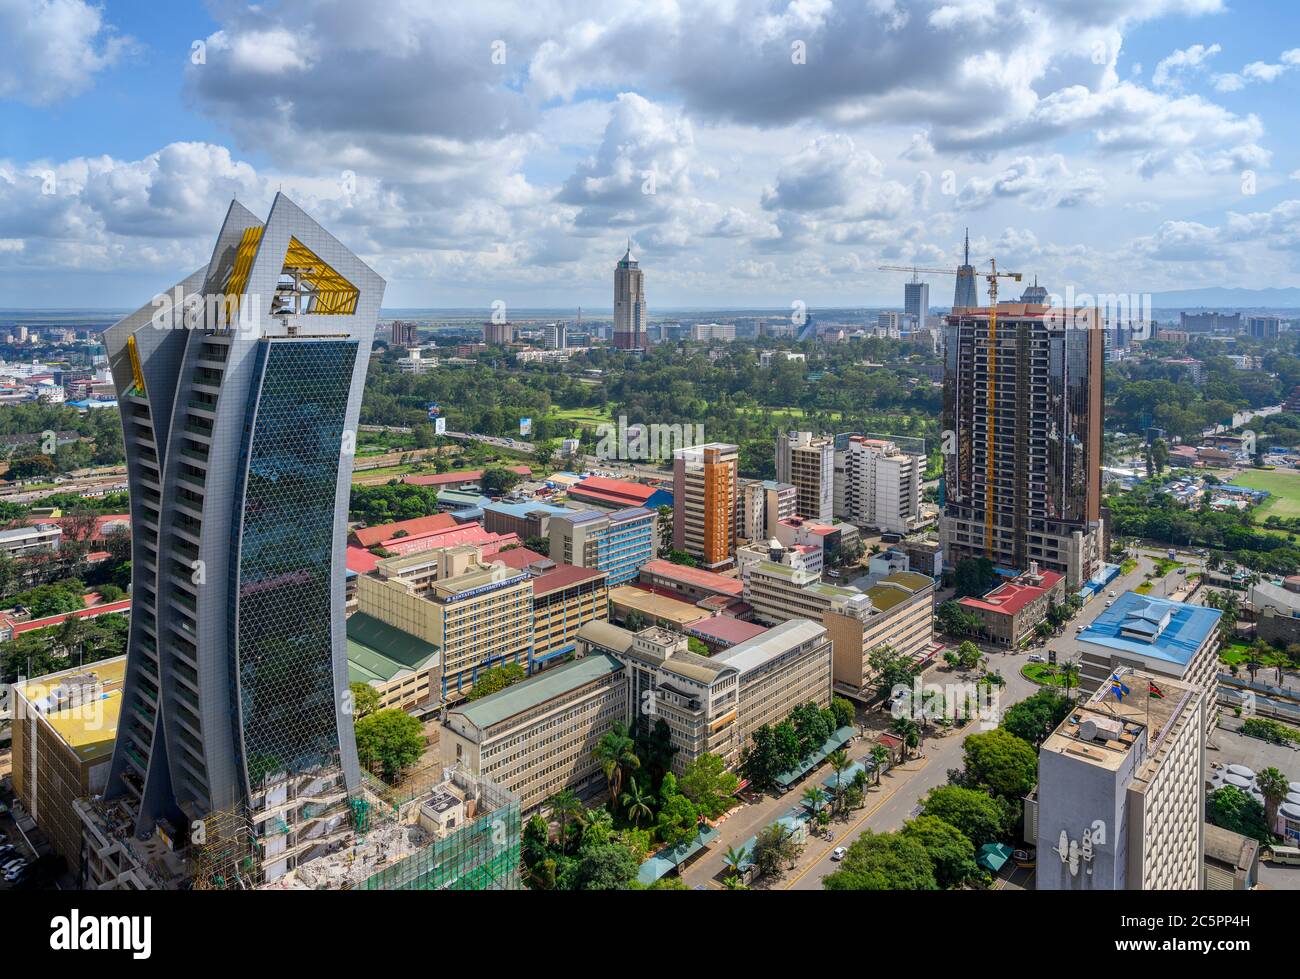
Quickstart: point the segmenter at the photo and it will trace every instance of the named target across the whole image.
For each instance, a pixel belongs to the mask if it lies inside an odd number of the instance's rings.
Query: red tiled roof
[[[359,574],[365,574],[375,570],[380,558],[366,549],[353,545],[348,545],[346,549],[346,568]]]
[[[733,645],[749,640],[767,631],[765,627],[729,616],[722,615],[707,618],[690,625],[687,630],[688,634]]]
[[[68,618],[92,618],[106,614],[128,612],[131,606],[131,599],[126,599],[116,602],[97,605],[92,607],[24,622],[12,622],[13,635],[17,635],[31,631],[61,624]]]
[[[565,564],[559,564],[553,569],[532,579],[533,590],[535,595],[545,595],[560,589],[604,576],[606,572]]]
[[[1049,571],[1039,571],[1042,581],[1042,586],[1026,583],[1022,577],[1003,583],[979,599],[966,597],[960,600],[959,604],[969,608],[975,608],[999,614],[1013,615],[1054,586],[1063,577],[1060,573]]]
[[[520,570],[538,561],[547,560],[547,556],[524,547],[515,547],[510,549],[498,550],[494,557],[494,561],[499,561],[516,570]]]
[[[483,474],[483,469],[427,475],[408,475],[403,477],[402,481],[407,484],[414,485],[437,486],[455,485],[468,482],[478,482]],[[529,476],[533,473],[530,466],[523,465],[505,467],[512,472],[522,476]]]
[[[654,559],[641,566],[641,573],[679,581],[722,594],[737,596],[743,594],[743,582],[738,579],[722,575],[702,569],[681,565],[663,559]]]
[[[386,542],[385,549],[397,555],[408,555],[436,548],[467,545],[480,547],[485,558],[497,553],[501,548],[522,542],[516,533],[501,534],[486,531],[480,524],[473,522],[459,525],[453,529]]]
[[[104,529],[106,525],[117,523],[125,524],[128,529],[130,525],[130,514],[106,514],[96,516],[94,529],[88,539],[92,541],[102,541],[106,535]],[[41,524],[57,524],[67,533],[68,525],[75,518],[65,513],[65,515],[57,518],[43,517],[29,517],[23,522],[28,526],[33,526]]]
[[[445,513],[441,513],[382,525],[357,529],[351,534],[356,544],[364,548],[376,546],[392,539],[400,532],[404,531],[403,537],[419,535],[439,530],[454,528],[457,524],[453,516]]]
[[[643,505],[657,490],[653,487],[638,483],[595,476],[590,476],[569,489],[570,495],[586,496],[592,499],[628,505]]]

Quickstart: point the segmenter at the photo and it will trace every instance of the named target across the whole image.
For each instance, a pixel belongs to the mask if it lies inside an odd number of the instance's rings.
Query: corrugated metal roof
[[[485,728],[623,669],[622,664],[612,656],[605,654],[593,654],[558,666],[481,699],[453,709],[450,713],[462,715],[470,723],[480,728]]]

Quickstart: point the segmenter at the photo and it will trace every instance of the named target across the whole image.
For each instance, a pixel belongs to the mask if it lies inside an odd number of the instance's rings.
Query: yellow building
[[[14,707],[12,759],[15,795],[71,869],[79,866],[83,824],[72,806],[76,799],[102,792],[106,784],[121,708],[126,659],[123,655],[14,685]]]
[[[903,655],[917,657],[932,643],[935,581],[928,576],[909,571],[890,574],[851,601],[837,603],[824,612],[822,620],[830,635],[834,650],[834,681],[838,692],[869,699],[873,696],[874,670],[869,663],[871,652],[886,646]]]

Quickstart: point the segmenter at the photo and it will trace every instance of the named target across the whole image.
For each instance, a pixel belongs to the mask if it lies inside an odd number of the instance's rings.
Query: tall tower
[[[132,609],[122,716],[104,797],[122,801],[135,818],[135,832],[147,835],[163,819],[184,839],[190,827],[212,815],[237,813],[257,840],[261,875],[272,880],[336,841],[349,828],[348,800],[361,779],[349,709],[344,611],[344,551],[353,449],[365,374],[384,286],[382,279],[282,194],[277,194],[265,223],[232,202],[208,265],[106,331],[105,341],[122,411],[132,522]]]
[[[988,557],[999,567],[1023,572],[1031,562],[1066,575],[1070,589],[1077,589],[1097,571],[1101,557],[1100,473],[1101,469],[1103,337],[1095,307],[1064,311],[1032,305],[1002,309],[997,318],[995,340],[990,337],[989,308],[957,309],[946,319],[943,428],[954,435],[944,446],[944,508],[940,526],[946,564],[974,557]]]
[[[955,293],[953,305],[954,309],[975,307],[979,305],[978,291],[975,268],[970,264],[969,255],[969,232],[966,228],[964,255],[963,264],[959,267],[956,279]]]
[[[646,303],[644,289],[643,274],[637,261],[631,257],[629,241],[626,253],[616,266],[614,276],[614,319],[613,342],[616,349],[640,350],[645,348],[646,320]]]
[[[1019,302],[1031,304],[1048,305],[1048,290],[1038,284],[1036,274],[1032,285],[1025,288]]]
[[[710,443],[674,451],[674,481],[673,546],[690,554],[706,570],[717,570],[734,563],[736,548],[736,509],[738,497],[738,445],[723,443]]]
[[[914,271],[912,282],[905,283],[904,316],[912,320],[911,330],[921,329],[925,328],[929,305],[929,283],[921,282]]]

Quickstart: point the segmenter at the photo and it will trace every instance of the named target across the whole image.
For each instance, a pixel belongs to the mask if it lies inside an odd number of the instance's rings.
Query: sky
[[[266,2],[0,0],[0,307],[137,307],[205,263],[231,198],[265,214],[276,191],[287,193],[387,280],[384,307],[611,307],[613,268],[629,242],[644,271],[649,308],[901,305],[904,275],[877,270],[883,264],[955,267],[969,226],[973,261],[1036,275],[1052,292],[1151,292],[1209,286],[1300,286],[1300,4],[1241,0],[639,0],[440,3],[297,0]],[[929,276],[934,305],[951,302],[951,278]]]

